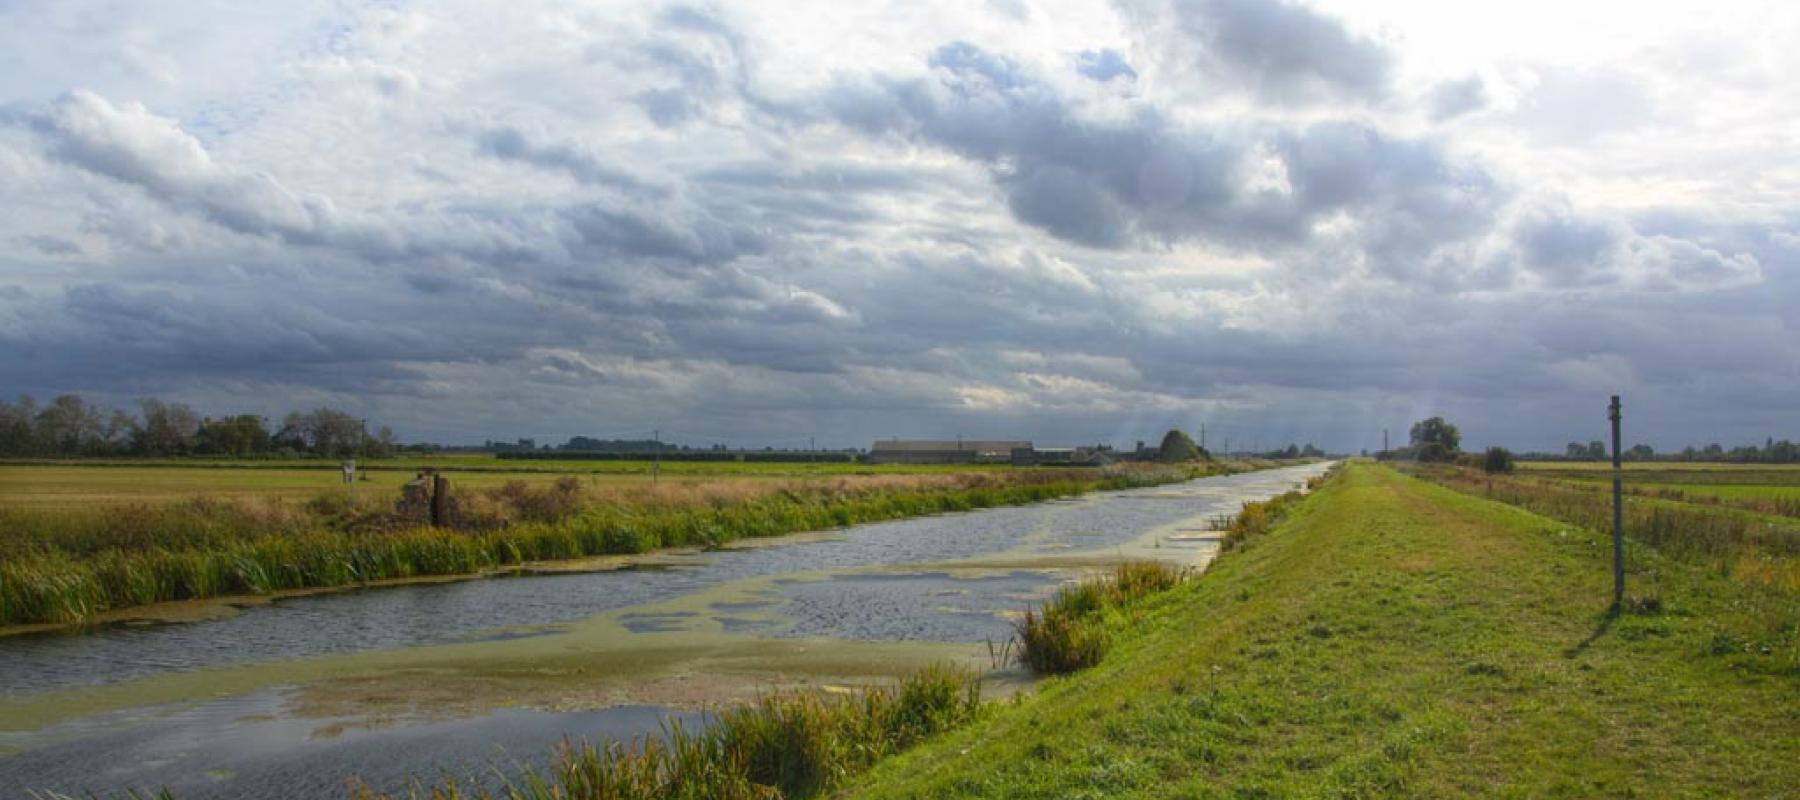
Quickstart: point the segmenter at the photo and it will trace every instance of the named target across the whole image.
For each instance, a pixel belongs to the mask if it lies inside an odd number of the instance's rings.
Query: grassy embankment
[[[435,529],[394,513],[391,493],[328,491],[303,504],[277,498],[198,498],[172,503],[81,508],[0,508],[0,624],[79,622],[111,610],[159,602],[361,584],[372,581],[474,573],[536,561],[631,553],[820,529],[933,513],[1030,502],[1096,490],[1158,483],[1226,469],[1222,464],[1174,468],[1147,466],[1103,470],[988,470],[960,473],[846,475],[808,480],[725,480],[595,489],[572,477],[543,488],[519,482],[457,494],[465,530]]]
[[[1654,573],[1654,597],[1635,589],[1626,614],[1610,616],[1610,551],[1601,535],[1366,464],[1353,464],[1316,494],[1293,505],[1287,522],[1245,540],[1206,574],[1144,601],[1097,666],[1049,682],[1019,704],[879,765],[848,794],[873,797],[937,797],[1636,796],[1791,797],[1800,781],[1800,641],[1795,628],[1800,596],[1768,586],[1734,580],[1683,552],[1632,542],[1629,570],[1636,587]]]

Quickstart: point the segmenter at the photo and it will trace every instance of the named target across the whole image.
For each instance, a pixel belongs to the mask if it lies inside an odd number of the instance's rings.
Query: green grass
[[[1053,680],[1021,704],[882,764],[852,787],[848,796],[1074,798],[1129,797],[1666,796],[1793,797],[1800,782],[1800,601],[1793,595],[1734,581],[1639,544],[1631,547],[1631,612],[1610,617],[1609,549],[1599,534],[1365,464],[1354,464],[1291,510],[1287,521],[1222,557],[1205,576],[1147,600],[1143,618],[1091,669]]]

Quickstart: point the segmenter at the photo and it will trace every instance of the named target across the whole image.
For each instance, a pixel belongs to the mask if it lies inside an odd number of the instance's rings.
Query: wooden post
[[[1613,607],[1615,611],[1622,606],[1624,591],[1624,558],[1622,536],[1622,473],[1620,435],[1622,408],[1619,396],[1613,395],[1609,407],[1609,419],[1611,423],[1612,453],[1613,546]]]
[[[433,473],[432,478],[430,504],[430,510],[431,524],[435,527],[442,527],[446,525],[448,516],[449,482],[443,475]]]

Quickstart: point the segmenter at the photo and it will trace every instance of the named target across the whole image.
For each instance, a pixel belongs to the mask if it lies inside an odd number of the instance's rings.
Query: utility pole
[[[1383,430],[1383,437],[1382,450],[1385,452],[1389,450],[1389,431],[1385,427]]]
[[[1611,425],[1612,449],[1613,537],[1613,610],[1617,612],[1622,606],[1624,591],[1624,560],[1622,536],[1622,468],[1620,451],[1622,407],[1619,395],[1612,395],[1608,414]]]
[[[1202,451],[1205,451],[1206,431],[1205,425],[1203,422],[1200,426],[1200,440],[1199,444]]]

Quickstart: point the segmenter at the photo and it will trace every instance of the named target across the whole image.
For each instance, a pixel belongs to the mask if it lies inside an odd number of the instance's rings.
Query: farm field
[[[1492,501],[1432,485],[1376,465],[1356,462],[1294,510],[1288,522],[1219,560],[1207,574],[1154,600],[1097,667],[1045,683],[1037,696],[880,765],[846,794],[857,797],[1709,796],[1784,797],[1800,779],[1800,709],[1792,701],[1800,679],[1793,594],[1740,583],[1698,563],[1633,544],[1627,613],[1608,615],[1608,554],[1602,535]]]
[[[213,460],[8,462],[0,465],[0,508],[64,508],[163,503],[203,496],[222,498],[256,497],[304,500],[326,493],[345,491],[337,462],[317,459],[239,461]],[[520,461],[473,455],[359,461],[359,480],[349,492],[390,498],[423,467],[444,471],[459,488],[489,489],[518,479],[532,485],[546,485],[564,476],[578,476],[588,488],[615,488],[651,484],[653,465],[650,461]],[[864,475],[917,475],[1006,472],[1011,466],[943,466],[714,462],[663,462],[655,466],[656,480],[688,483],[728,479],[777,480]]]
[[[1623,465],[1624,490],[1634,495],[1670,501],[1736,507],[1755,512],[1780,516],[1800,516],[1800,465],[1634,462]],[[1518,476],[1551,481],[1595,491],[1610,490],[1610,465],[1587,462],[1526,462],[1520,464]]]
[[[166,503],[201,496],[220,498],[254,497],[305,500],[331,492],[397,498],[399,487],[416,476],[416,465],[359,469],[359,481],[346,488],[336,464],[310,467],[275,467],[233,468],[177,466],[70,466],[62,465],[0,466],[0,506],[43,509]],[[620,487],[651,483],[647,466],[644,472],[464,470],[449,475],[458,488],[487,489],[518,479],[531,484],[548,484],[563,475],[576,474],[589,487]],[[658,480],[684,482],[716,480],[719,474],[667,471]],[[788,477],[777,473],[747,471],[734,478],[773,479]]]

